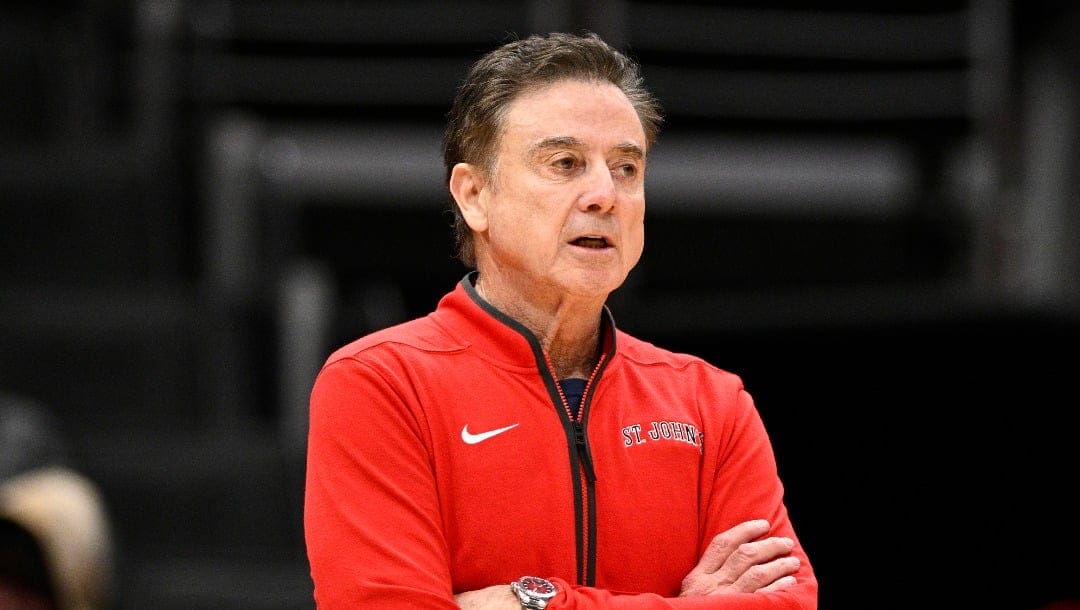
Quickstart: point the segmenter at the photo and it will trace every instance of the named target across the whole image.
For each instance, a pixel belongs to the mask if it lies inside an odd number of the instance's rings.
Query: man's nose
[[[606,165],[594,166],[586,175],[585,190],[580,199],[582,210],[607,212],[614,206],[616,199],[616,188],[614,176]]]

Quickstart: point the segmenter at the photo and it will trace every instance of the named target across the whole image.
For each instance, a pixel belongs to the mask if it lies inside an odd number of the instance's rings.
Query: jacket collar
[[[454,290],[445,296],[440,302],[434,316],[438,320],[445,320],[444,327],[463,343],[478,348],[487,356],[498,360],[505,366],[547,369],[546,360],[539,340],[533,332],[483,299],[476,290],[475,285],[478,271],[470,271],[459,281]],[[601,339],[606,360],[610,362],[616,350],[614,319],[606,304],[601,313]]]

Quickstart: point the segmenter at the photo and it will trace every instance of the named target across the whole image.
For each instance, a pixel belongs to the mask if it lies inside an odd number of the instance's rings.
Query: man
[[[622,284],[643,253],[646,156],[662,122],[658,105],[643,86],[637,65],[593,35],[551,34],[508,43],[480,59],[469,72],[450,111],[443,150],[461,260],[474,269],[428,315],[356,340],[331,354],[312,387],[305,509],[306,542],[318,608],[479,609],[817,608],[817,580],[788,517],[772,449],[757,410],[738,378],[695,357],[666,351],[616,329],[605,299]]]

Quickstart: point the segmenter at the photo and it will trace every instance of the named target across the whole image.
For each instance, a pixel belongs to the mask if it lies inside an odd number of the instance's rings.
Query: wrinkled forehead
[[[583,79],[562,79],[553,82],[535,85],[524,90],[504,107],[500,117],[494,149],[496,153],[508,144],[530,145],[524,142],[505,142],[506,135],[512,134],[530,142],[555,138],[576,138],[601,144],[600,139],[618,140],[619,145],[633,144],[643,151],[646,147],[644,128],[634,106],[621,89],[609,82]]]

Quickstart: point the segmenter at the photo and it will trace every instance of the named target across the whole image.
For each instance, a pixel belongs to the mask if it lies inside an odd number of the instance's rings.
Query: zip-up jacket
[[[603,353],[584,390],[580,412],[571,413],[546,354],[532,332],[481,299],[469,274],[427,315],[362,337],[332,353],[317,376],[311,394],[304,516],[306,544],[318,609],[455,609],[453,594],[509,582],[523,575],[546,576],[561,587],[548,610],[784,608],[807,610],[817,607],[817,578],[790,522],[770,440],[762,421],[740,378],[693,356],[665,350],[616,329],[609,309],[603,308]],[[678,597],[682,579],[694,568],[712,537],[739,522],[768,518],[771,534],[796,540],[792,554],[802,561],[795,586],[767,593]]]

